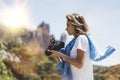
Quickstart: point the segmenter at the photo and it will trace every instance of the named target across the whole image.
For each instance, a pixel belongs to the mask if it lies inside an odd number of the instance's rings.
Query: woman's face
[[[66,30],[67,31],[69,35],[71,35],[75,34],[75,30],[74,26],[67,21],[67,25]]]

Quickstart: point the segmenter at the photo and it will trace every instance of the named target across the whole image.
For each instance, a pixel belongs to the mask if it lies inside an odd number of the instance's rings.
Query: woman
[[[58,55],[62,59],[64,63],[68,63],[65,65],[66,64],[61,65],[64,67],[62,68],[66,68],[66,69],[67,70],[63,69],[62,76],[62,80],[93,80],[93,68],[90,57],[89,56],[90,51],[89,47],[89,43],[87,37],[86,37],[88,30],[88,26],[84,18],[85,17],[83,17],[78,14],[72,13],[74,14],[71,14],[66,16],[67,20],[67,26],[66,31],[67,31],[69,35],[73,35],[74,37],[74,39],[67,45],[65,49],[66,51],[67,52],[63,51],[59,52],[58,51],[50,50],[51,53],[52,51],[52,55],[50,55],[50,57],[57,58],[58,58]],[[68,66],[67,68],[65,67],[67,66]],[[72,47],[69,47],[70,46]]]

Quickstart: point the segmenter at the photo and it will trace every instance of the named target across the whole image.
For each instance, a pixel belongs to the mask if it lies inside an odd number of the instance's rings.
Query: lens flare
[[[8,5],[4,6],[4,9],[2,9],[1,14],[1,21],[4,25],[14,28],[23,26],[27,26],[29,23],[29,19],[28,12],[26,11],[28,11],[26,6],[24,4],[23,6],[23,1],[21,5],[21,3],[16,2],[16,4],[14,1],[14,4],[7,6]]]

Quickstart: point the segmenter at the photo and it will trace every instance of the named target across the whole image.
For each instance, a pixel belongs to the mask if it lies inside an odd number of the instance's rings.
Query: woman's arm
[[[54,53],[49,57],[52,57],[59,56],[63,58],[63,60],[67,61],[68,62],[76,67],[80,69],[83,65],[84,61],[85,53],[83,50],[79,49],[77,49],[77,57],[76,58],[72,58],[63,54],[59,52],[51,50],[53,51],[50,52]]]

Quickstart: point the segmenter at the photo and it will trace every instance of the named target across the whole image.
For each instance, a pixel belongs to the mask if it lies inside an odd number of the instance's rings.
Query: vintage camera
[[[65,46],[65,43],[63,42],[56,43],[55,38],[53,36],[50,40],[48,48],[45,50],[45,55],[47,56],[49,56],[53,53],[48,51],[49,50],[54,50],[58,51]]]

